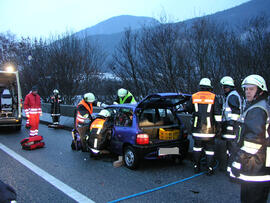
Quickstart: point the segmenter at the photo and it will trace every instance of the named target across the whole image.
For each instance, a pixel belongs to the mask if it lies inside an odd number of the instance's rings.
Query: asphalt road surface
[[[180,182],[161,189],[123,200],[122,202],[205,202],[240,202],[240,188],[237,184],[230,182],[225,173],[217,169],[214,175],[210,177],[204,174],[187,180],[183,182],[179,181],[193,176],[192,163],[190,160],[184,160],[182,164],[176,164],[171,160],[157,160],[143,161],[139,169],[135,171],[130,170],[124,167],[114,168],[112,164],[118,157],[113,156],[109,156],[98,160],[90,158],[88,153],[84,153],[80,151],[72,151],[70,146],[71,142],[71,134],[69,131],[60,129],[53,129],[41,124],[39,130],[45,141],[45,148],[29,151],[21,150],[20,140],[28,136],[28,130],[22,127],[21,131],[15,132],[10,129],[5,129],[1,128],[0,135],[0,180],[12,186],[17,191],[17,202],[21,203],[72,202],[108,202],[163,186],[178,181]]]

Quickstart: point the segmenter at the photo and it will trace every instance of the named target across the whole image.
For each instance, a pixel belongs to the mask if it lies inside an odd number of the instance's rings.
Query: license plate
[[[159,156],[166,155],[173,155],[174,154],[179,155],[179,148],[177,147],[173,147],[175,148],[159,148]]]

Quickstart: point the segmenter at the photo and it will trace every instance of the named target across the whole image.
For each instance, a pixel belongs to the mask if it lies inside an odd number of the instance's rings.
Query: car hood
[[[153,94],[149,95],[143,99],[137,104],[137,108],[164,108],[173,107],[183,103],[190,99],[191,95],[190,94],[176,93],[155,93],[157,94]]]

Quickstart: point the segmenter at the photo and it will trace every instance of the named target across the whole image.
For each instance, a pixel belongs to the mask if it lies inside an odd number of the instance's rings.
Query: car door
[[[116,116],[113,131],[113,136],[111,142],[111,150],[116,153],[118,154],[122,154],[123,145],[124,143],[135,144],[136,134],[136,127],[134,130],[134,120],[132,117],[130,120],[129,115],[129,114],[133,113],[133,109],[129,108],[119,108],[117,113]]]

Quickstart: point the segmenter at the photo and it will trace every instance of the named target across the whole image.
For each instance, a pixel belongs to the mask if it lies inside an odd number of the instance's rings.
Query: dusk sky
[[[8,31],[18,36],[28,37],[48,37],[52,35],[57,35],[69,31],[76,32],[95,25],[114,16],[127,15],[155,17],[158,21],[161,16],[167,16],[170,22],[176,22],[191,18],[205,15],[228,9],[249,1],[250,0],[132,0],[74,0],[0,0],[0,33]]]

